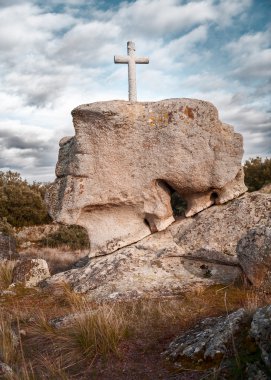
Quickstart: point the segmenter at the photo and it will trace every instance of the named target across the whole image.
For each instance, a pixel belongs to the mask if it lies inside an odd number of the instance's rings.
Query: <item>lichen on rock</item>
[[[50,274],[47,262],[42,259],[24,259],[19,261],[18,261],[13,270],[13,281],[12,279],[13,284],[20,284],[26,287],[34,287],[38,285],[42,281],[49,278]]]
[[[164,231],[160,231],[126,247],[121,248],[111,254],[90,258],[84,261],[83,265],[65,272],[57,274],[48,279],[47,283],[68,282],[76,292],[87,293],[90,297],[98,299],[127,298],[150,296],[156,297],[179,294],[185,291],[194,289],[198,286],[208,286],[214,284],[229,284],[242,279],[242,273],[236,251],[238,243],[247,232],[259,223],[266,226],[270,225],[271,195],[258,193],[246,193],[246,194],[224,205],[216,205],[204,211],[192,218],[183,218],[175,222]]]
[[[269,212],[270,216],[269,225],[261,225],[260,223],[246,233],[239,242],[237,248],[237,253],[239,262],[245,274],[249,280],[256,288],[261,289],[267,292],[271,292],[271,222],[271,207],[269,207]]]

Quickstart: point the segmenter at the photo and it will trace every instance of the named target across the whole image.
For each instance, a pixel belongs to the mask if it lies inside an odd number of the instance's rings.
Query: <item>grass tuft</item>
[[[70,351],[71,349],[73,355],[92,359],[98,356],[106,357],[109,353],[113,353],[117,354],[118,343],[125,336],[127,328],[127,324],[124,317],[124,313],[113,306],[108,306],[104,305],[95,310],[93,310],[86,308],[82,308],[72,324],[68,327],[63,329],[62,342],[65,351]]]
[[[0,326],[0,360],[9,365],[14,363],[17,359],[18,351],[19,341],[12,328],[12,324],[10,318],[6,317],[8,316],[1,315]]]
[[[16,263],[16,261],[5,261],[1,263],[0,264],[0,291],[8,288],[12,283],[13,273],[13,269]]]

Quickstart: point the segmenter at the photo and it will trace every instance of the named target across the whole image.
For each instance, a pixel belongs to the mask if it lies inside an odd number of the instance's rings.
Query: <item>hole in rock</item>
[[[150,229],[150,226],[149,221],[145,218],[144,217],[144,222]]]
[[[215,200],[219,197],[218,196],[217,192],[213,191],[211,194],[211,198],[210,196],[211,202],[212,200],[215,204]]]
[[[174,217],[183,216],[185,215],[185,212],[187,208],[187,203],[185,199],[170,185],[165,181],[163,180],[157,180],[158,184],[169,192],[171,199],[171,205]]]

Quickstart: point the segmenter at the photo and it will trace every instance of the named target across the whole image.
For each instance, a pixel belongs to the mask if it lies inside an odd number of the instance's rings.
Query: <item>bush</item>
[[[252,158],[246,161],[244,166],[245,182],[249,192],[256,191],[263,187],[265,185],[271,182],[271,158],[267,158],[264,160],[259,157],[255,157],[257,158]]]
[[[48,235],[44,238],[40,240],[41,246],[51,247],[52,248],[64,246],[67,246],[74,250],[79,249],[85,249],[89,248],[89,238],[87,233],[84,228],[76,225],[66,226],[62,225],[64,226],[60,226],[59,230]]]
[[[0,216],[0,232],[1,232],[5,235],[10,236],[14,236],[14,232],[12,226],[7,222],[7,218],[1,218]]]
[[[31,185],[21,178],[19,173],[10,171],[5,172],[0,171],[0,212],[1,218],[5,218],[6,222],[15,227],[19,227],[35,225],[47,223],[52,220],[48,214],[44,199],[44,195],[46,188],[44,185],[37,183]]]

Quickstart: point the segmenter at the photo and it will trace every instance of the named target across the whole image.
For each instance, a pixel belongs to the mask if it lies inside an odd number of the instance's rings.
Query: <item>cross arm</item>
[[[137,63],[135,64],[149,64],[149,58],[145,57],[141,57],[143,58],[136,58],[135,62]]]
[[[129,61],[130,57],[124,56],[114,56],[114,63],[129,63]]]

